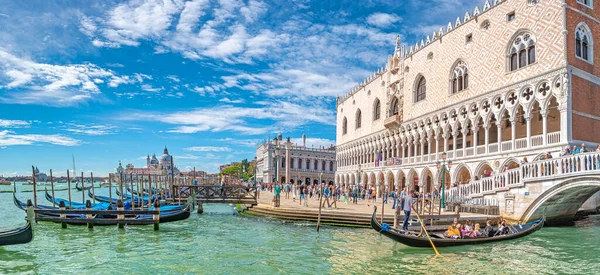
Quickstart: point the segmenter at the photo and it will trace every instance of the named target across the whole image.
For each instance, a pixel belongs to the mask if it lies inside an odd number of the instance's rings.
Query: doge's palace
[[[454,164],[444,176],[446,190],[459,187],[518,167],[525,157],[531,163],[550,153],[557,158],[564,147],[585,144],[588,148],[595,149],[600,139],[600,71],[595,69],[596,57],[593,37],[600,37],[600,12],[593,8],[593,1],[568,0],[564,1],[536,0],[495,0],[476,7],[413,45],[404,45],[397,39],[393,54],[388,57],[387,63],[346,94],[337,98],[337,169],[335,179],[337,184],[400,188],[408,187],[427,192],[440,189],[442,176],[436,165],[444,151]]]

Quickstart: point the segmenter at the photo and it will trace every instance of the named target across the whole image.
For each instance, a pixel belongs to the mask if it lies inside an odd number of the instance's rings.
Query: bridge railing
[[[521,164],[520,167],[477,180],[466,184],[452,187],[446,191],[446,197],[450,198],[456,202],[480,198],[488,194],[493,194],[500,191],[505,191],[511,188],[520,187],[524,186],[526,182],[531,181],[543,180],[563,175],[571,175],[591,173],[597,173],[600,169],[600,152],[592,152],[566,156],[550,159]]]
[[[257,201],[256,188],[251,186],[233,185],[175,185],[175,194],[185,198],[196,194],[196,200],[206,202],[233,201]]]

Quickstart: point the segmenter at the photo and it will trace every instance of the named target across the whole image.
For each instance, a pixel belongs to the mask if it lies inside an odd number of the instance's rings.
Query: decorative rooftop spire
[[[399,54],[399,53],[401,49],[401,42],[400,37],[398,34],[396,38],[396,43],[394,53],[395,55]]]

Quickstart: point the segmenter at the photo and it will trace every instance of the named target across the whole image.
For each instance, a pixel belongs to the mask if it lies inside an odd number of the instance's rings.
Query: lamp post
[[[445,177],[446,171],[450,172],[449,171],[452,165],[452,160],[448,160],[446,161],[447,156],[446,152],[442,152],[442,163],[438,160],[436,164],[437,168],[440,169],[441,174],[442,178],[441,185],[442,185],[441,192],[441,196],[440,207],[442,211],[445,211]]]

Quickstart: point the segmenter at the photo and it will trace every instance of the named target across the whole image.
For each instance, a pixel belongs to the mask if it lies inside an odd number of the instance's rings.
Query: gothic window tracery
[[[454,94],[462,91],[468,89],[468,69],[466,63],[462,61],[459,61],[454,68],[451,77],[451,83],[450,81],[451,89],[451,93]]]
[[[399,111],[399,107],[398,98],[396,97],[394,97],[392,101],[392,103],[390,107],[390,117],[393,116],[398,115]]]
[[[356,115],[355,128],[357,129],[361,128],[362,116],[361,111],[362,110],[358,109]]]
[[[536,41],[535,37],[531,34],[526,31],[521,33],[516,37],[514,38],[512,42],[509,46],[508,61],[508,65],[509,71],[514,71],[532,64],[536,62]]]
[[[425,99],[426,97],[426,79],[422,76],[421,75],[418,79],[418,80],[415,92],[415,102],[419,102]]]
[[[347,134],[347,120],[345,116],[343,120],[342,130],[343,134]]]
[[[585,23],[580,23],[577,28],[575,34],[576,52],[576,56],[588,62],[592,62],[593,52],[593,41],[590,30]]]
[[[374,108],[373,121],[379,120],[380,119],[381,109],[381,104],[379,99],[377,98],[375,99]]]

